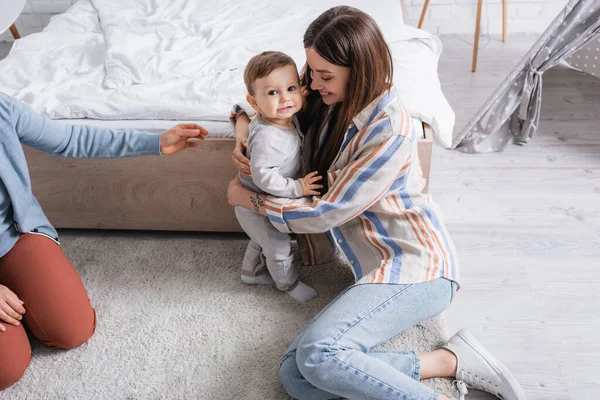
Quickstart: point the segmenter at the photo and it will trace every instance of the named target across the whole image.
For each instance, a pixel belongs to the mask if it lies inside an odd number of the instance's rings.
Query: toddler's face
[[[273,120],[286,120],[290,118],[301,109],[303,100],[300,89],[297,70],[293,65],[289,65],[274,70],[268,75],[255,81],[253,86],[254,92],[253,97],[259,112],[264,116]]]

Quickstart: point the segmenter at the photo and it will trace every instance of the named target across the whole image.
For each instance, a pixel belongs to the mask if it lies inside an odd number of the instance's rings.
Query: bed
[[[98,125],[113,128],[135,128],[159,133],[180,122],[196,122],[209,129],[209,137],[196,148],[168,157],[144,157],[110,160],[52,157],[25,147],[34,192],[51,222],[58,228],[79,228],[214,231],[242,231],[226,198],[227,184],[236,172],[230,160],[235,141],[228,117],[231,106],[245,97],[242,75],[245,64],[251,56],[265,49],[286,51],[301,66],[305,62],[301,39],[304,30],[317,15],[338,2],[327,0],[288,1],[260,0],[242,2],[230,0],[194,2],[176,0],[154,3],[137,1],[81,0],[64,13],[54,17],[43,31],[16,41],[9,55],[0,62],[0,90],[19,99],[52,118],[69,123]],[[368,0],[350,0],[343,2],[368,12],[377,20],[393,52],[396,86],[401,98],[420,130],[419,155],[424,175],[428,181],[433,137],[446,148],[450,146],[455,116],[441,90],[436,69],[442,46],[439,39],[425,32],[402,24],[402,9],[400,0],[382,4]]]

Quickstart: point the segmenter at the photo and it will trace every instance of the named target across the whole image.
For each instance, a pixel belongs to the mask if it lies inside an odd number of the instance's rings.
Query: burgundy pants
[[[22,321],[31,332],[47,346],[56,348],[69,349],[77,347],[87,341],[95,331],[96,317],[80,277],[59,246],[49,238],[36,234],[24,234],[7,254],[0,258],[0,283],[15,293],[24,303],[25,313]],[[6,332],[0,332],[0,390],[8,387],[17,382],[23,375],[31,359],[31,348],[23,325],[17,326],[2,322],[6,328]]]

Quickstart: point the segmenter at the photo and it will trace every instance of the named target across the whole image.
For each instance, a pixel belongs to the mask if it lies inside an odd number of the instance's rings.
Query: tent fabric
[[[570,0],[565,7],[522,59],[468,124],[453,140],[453,148],[466,153],[487,153],[501,150],[510,143],[524,144],[531,138],[538,128],[542,93],[542,76],[545,71],[566,59],[587,43],[593,40],[600,32],[600,0]]]
[[[600,78],[600,35],[597,35],[581,49],[571,56],[568,62],[571,67],[578,70]]]

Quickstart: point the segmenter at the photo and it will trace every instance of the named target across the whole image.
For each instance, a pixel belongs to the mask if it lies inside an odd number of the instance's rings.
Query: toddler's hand
[[[323,178],[320,176],[316,176],[318,173],[318,171],[314,171],[301,178],[297,179],[300,183],[303,191],[303,195],[306,196],[316,195],[320,195],[320,192],[316,189],[320,189],[324,186],[315,183]]]

